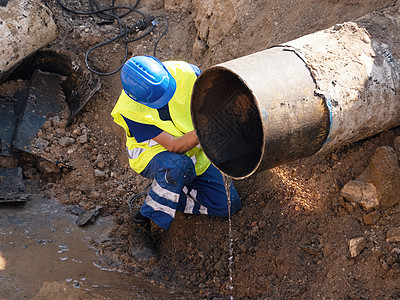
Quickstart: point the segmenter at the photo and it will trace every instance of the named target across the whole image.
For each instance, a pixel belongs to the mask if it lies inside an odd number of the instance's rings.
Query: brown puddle
[[[85,241],[91,239],[98,240],[106,236],[113,225],[110,219],[104,218],[98,218],[95,223],[85,227],[80,227],[74,224],[76,217],[68,212],[64,206],[54,200],[50,200],[29,191],[31,195],[25,205],[0,205],[0,299],[126,299],[156,299],[169,298],[174,292],[163,287],[147,282],[133,274],[107,271],[95,266],[99,258],[94,250],[90,249]]]

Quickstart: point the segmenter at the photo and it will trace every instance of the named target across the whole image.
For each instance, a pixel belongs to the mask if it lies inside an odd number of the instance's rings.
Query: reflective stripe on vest
[[[194,82],[197,77],[194,71],[188,63],[175,61],[163,62],[178,84],[174,95],[169,102],[169,108],[172,121],[162,121],[159,117],[158,111],[136,102],[127,96],[123,90],[111,114],[117,124],[125,129],[127,139],[126,144],[128,152],[130,167],[139,173],[143,171],[152,158],[159,153],[167,150],[153,140],[149,140],[139,143],[130,134],[129,129],[122,115],[127,118],[140,123],[154,125],[174,136],[180,136],[188,132],[193,130],[193,126],[190,111],[190,99]],[[196,147],[184,153],[191,158],[195,165],[197,175],[203,174],[210,164],[201,147]]]

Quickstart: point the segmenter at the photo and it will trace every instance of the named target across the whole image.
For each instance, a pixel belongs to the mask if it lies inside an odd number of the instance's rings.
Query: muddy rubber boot
[[[135,259],[137,262],[147,264],[154,264],[157,259],[157,252],[155,248],[153,243],[153,239],[151,235],[151,231],[150,220],[146,218],[144,219],[138,219],[136,214],[132,219],[132,230],[129,237],[129,250],[131,257]]]

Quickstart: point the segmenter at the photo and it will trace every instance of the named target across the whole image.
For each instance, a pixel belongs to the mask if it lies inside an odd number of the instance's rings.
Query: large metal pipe
[[[373,13],[353,22],[347,22],[269,49],[214,66],[202,73],[194,85],[191,108],[193,123],[204,151],[214,165],[225,174],[236,179],[243,179],[256,172],[312,155],[317,152],[326,151],[370,136],[393,127],[400,125],[399,72],[400,63],[396,45],[399,46],[400,16],[397,6],[385,12]],[[387,31],[389,25],[394,35]]]

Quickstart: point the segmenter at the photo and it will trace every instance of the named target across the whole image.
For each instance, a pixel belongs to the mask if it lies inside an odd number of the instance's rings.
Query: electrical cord
[[[127,15],[132,11],[136,11],[136,12],[141,14],[144,15],[144,14],[136,10],[135,9],[140,1],[141,0],[137,0],[137,1],[133,7],[121,6],[115,6],[115,1],[113,1],[112,6],[107,8],[99,9],[87,12],[77,11],[66,6],[60,1],[62,0],[57,0],[57,3],[65,10],[71,13],[73,13],[77,15],[86,16],[96,15],[102,13],[109,11],[111,11],[115,12],[115,10],[120,9],[124,9],[130,11],[127,13],[125,13],[119,16],[121,18],[125,17]],[[96,1],[94,0],[94,2],[95,2],[97,7],[99,7]],[[92,2],[93,0],[89,0],[89,2]]]
[[[92,72],[98,75],[103,76],[113,75],[121,70],[128,57],[128,44],[131,42],[136,41],[150,34],[153,30],[155,26],[153,25],[152,27],[141,35],[132,39],[127,40],[123,38],[130,33],[131,33],[136,30],[135,29],[131,29],[127,31],[125,31],[119,35],[105,42],[98,44],[87,51],[85,55],[85,63],[88,69]],[[121,37],[124,42],[125,46],[125,50],[123,62],[122,63],[118,68],[113,71],[109,72],[101,72],[96,70],[89,65],[89,61],[90,61],[89,57],[90,53],[96,49],[106,45],[119,39],[120,39]]]
[[[169,23],[168,19],[164,16],[158,16],[153,19],[155,20],[160,19],[164,19],[164,20],[166,23],[165,29],[164,30],[160,36],[155,43],[155,45],[153,51],[153,56],[156,57],[156,49],[158,45],[158,44],[161,39],[166,33],[169,28]]]
[[[131,213],[133,213],[134,209],[136,209],[140,208],[143,203],[136,203],[136,206],[135,203],[139,198],[143,196],[147,196],[148,193],[152,183],[151,181],[150,183],[148,183],[142,192],[139,192],[133,195],[128,201],[128,206]]]
[[[121,33],[107,41],[98,44],[88,50],[85,55],[85,62],[86,66],[91,72],[101,76],[105,76],[112,75],[120,71],[128,58],[128,44],[141,39],[145,37],[151,33],[159,23],[159,19],[164,20],[166,25],[164,30],[156,41],[153,51],[153,56],[156,57],[156,50],[159,42],[166,33],[169,27],[168,19],[164,16],[153,17],[145,14],[135,9],[141,0],[137,0],[136,2],[132,7],[122,6],[115,6],[116,0],[112,1],[111,7],[101,9],[96,0],[88,0],[91,11],[78,11],[70,8],[64,5],[61,0],[57,0],[57,3],[65,10],[71,13],[83,16],[91,16],[95,15],[104,20],[99,24],[106,24],[113,23],[116,19]],[[89,55],[95,50],[111,43],[121,38],[125,48],[123,60],[120,66],[118,66],[115,70],[108,72],[102,72],[96,69],[93,62],[90,61]],[[138,21],[132,28],[126,28],[122,23],[122,19],[133,12],[139,14],[143,19]],[[129,35],[134,33],[137,34],[142,31],[144,32],[134,38],[128,38]],[[117,10],[128,10],[121,14],[117,14]]]

